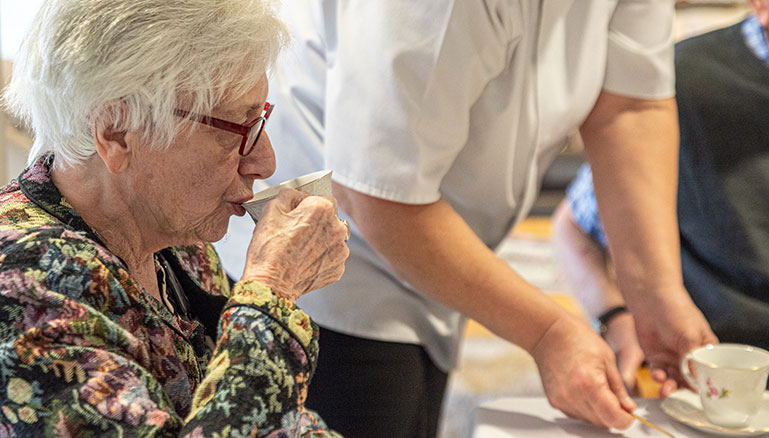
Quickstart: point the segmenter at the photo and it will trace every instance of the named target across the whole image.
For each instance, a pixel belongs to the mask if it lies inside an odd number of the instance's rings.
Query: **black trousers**
[[[346,335],[321,328],[319,360],[315,374],[310,383],[306,406],[320,414],[329,427],[341,433],[347,438],[431,438],[436,436],[442,401],[447,381],[447,374],[436,367],[420,345],[375,341]]]

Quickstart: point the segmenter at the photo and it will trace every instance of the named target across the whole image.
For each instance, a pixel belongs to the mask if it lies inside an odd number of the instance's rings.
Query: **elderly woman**
[[[231,214],[242,215],[255,178],[267,178],[275,169],[274,151],[263,128],[272,108],[266,101],[268,86],[265,74],[287,36],[267,0],[47,0],[23,44],[5,100],[9,110],[28,121],[36,134],[30,167],[0,192],[0,386],[2,418],[0,436],[236,436],[333,435],[303,404],[317,355],[317,327],[293,303],[300,295],[340,279],[347,255],[346,228],[337,218],[334,200],[285,190],[267,208],[253,236],[241,280],[231,288],[209,243],[224,237]]]

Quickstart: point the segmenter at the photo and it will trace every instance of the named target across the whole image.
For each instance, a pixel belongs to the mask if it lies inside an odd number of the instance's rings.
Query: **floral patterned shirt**
[[[13,436],[99,437],[104,436],[263,437],[336,437],[315,414],[304,409],[307,387],[317,359],[317,326],[299,309],[258,282],[237,282],[231,291],[216,254],[210,243],[164,249],[191,307],[186,318],[173,314],[134,280],[123,261],[108,250],[96,234],[62,196],[49,177],[53,155],[41,157],[15,181],[0,190],[0,411],[0,437]],[[205,342],[206,335],[216,340],[215,346]]]

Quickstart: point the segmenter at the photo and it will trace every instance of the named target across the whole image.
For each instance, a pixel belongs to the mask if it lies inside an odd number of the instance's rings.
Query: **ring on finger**
[[[345,241],[348,241],[351,235],[351,228],[350,224],[347,220],[343,219],[339,220],[345,225],[346,229],[346,234]]]

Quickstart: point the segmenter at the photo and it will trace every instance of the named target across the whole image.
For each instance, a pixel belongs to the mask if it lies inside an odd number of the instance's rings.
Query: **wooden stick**
[[[670,437],[671,438],[675,438],[675,436],[661,427],[649,421],[644,418],[637,415],[631,412],[629,414],[634,418],[644,424]]]

